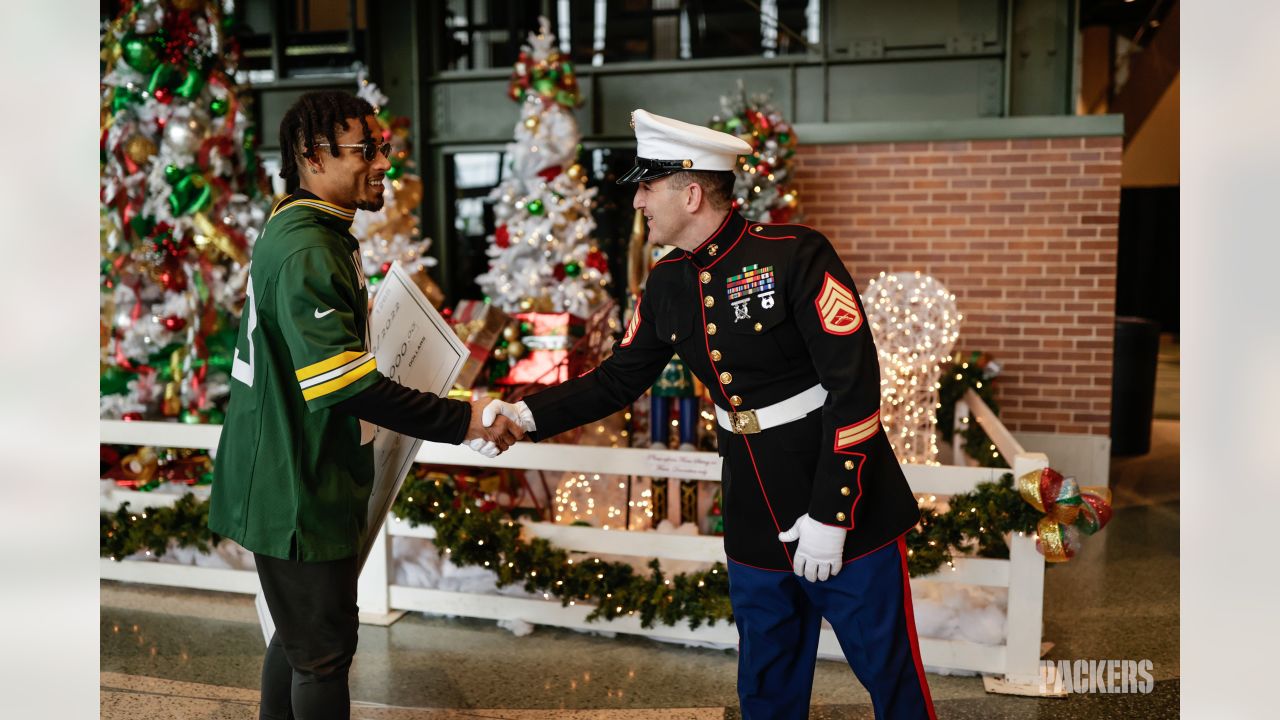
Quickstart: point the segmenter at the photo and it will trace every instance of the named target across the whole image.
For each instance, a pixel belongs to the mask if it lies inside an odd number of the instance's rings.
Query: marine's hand
[[[778,539],[783,542],[799,541],[793,559],[794,572],[812,582],[823,581],[838,574],[842,566],[842,557],[845,538],[847,530],[813,520],[807,513],[800,516],[789,530],[779,533]]]
[[[509,448],[515,442],[525,436],[525,430],[505,417],[499,417],[496,421],[491,418],[488,423],[484,423],[486,407],[495,401],[485,397],[471,402],[471,419],[464,442],[474,450],[488,457],[493,457]]]
[[[536,430],[536,425],[531,411],[523,401],[512,404],[500,400],[496,400],[484,407],[482,420],[486,427],[490,426],[499,414],[518,424],[525,432],[532,432]]]

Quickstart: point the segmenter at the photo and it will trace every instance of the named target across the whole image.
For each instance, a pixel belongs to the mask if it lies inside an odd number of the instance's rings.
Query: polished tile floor
[[[411,720],[473,718],[600,720],[738,718],[734,681],[736,656],[733,652],[675,646],[627,636],[603,637],[544,627],[520,638],[486,621],[410,615],[390,627],[361,626],[358,656],[352,670],[353,717],[371,720]],[[1045,640],[1053,643],[1047,659],[1151,659],[1156,688],[1149,694],[1077,694],[1061,700],[986,695],[980,678],[929,675],[939,718],[1176,718],[1179,695],[1179,485],[1178,464],[1179,428],[1174,401],[1173,418],[1154,421],[1151,453],[1141,458],[1114,458],[1111,475],[1117,513],[1108,529],[1088,540],[1078,558],[1046,571]],[[254,718],[263,642],[249,597],[106,582],[101,585],[101,709],[103,718]],[[868,698],[844,663],[819,660],[813,693],[813,719],[873,718]]]

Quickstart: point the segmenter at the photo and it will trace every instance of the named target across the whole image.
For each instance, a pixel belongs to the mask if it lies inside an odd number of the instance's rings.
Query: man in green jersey
[[[356,209],[378,210],[382,205],[389,150],[371,105],[344,92],[326,91],[303,94],[281,122],[282,174],[292,192],[277,203],[254,249],[244,309],[233,360],[232,391],[216,458],[209,528],[252,551],[276,631],[263,662],[260,718],[350,718],[347,676],[357,639],[357,563],[374,473],[371,441],[375,425],[427,440],[454,444],[467,443],[484,454],[494,455],[525,434],[514,424],[483,427],[480,412],[488,400],[465,403],[406,388],[380,374],[369,348],[367,292],[357,242],[349,231]]]

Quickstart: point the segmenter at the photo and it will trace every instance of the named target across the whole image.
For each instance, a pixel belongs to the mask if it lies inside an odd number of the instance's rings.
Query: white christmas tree
[[[771,101],[769,93],[747,94],[743,82],[739,79],[735,95],[721,96],[721,113],[713,117],[709,126],[713,129],[738,136],[752,146],[752,153],[742,157],[742,163],[735,169],[734,206],[748,219],[754,222],[788,223],[797,219],[798,192],[790,186],[792,159],[795,153],[796,141],[794,130]]]
[[[508,94],[521,105],[520,121],[515,125],[515,141],[507,145],[510,174],[491,194],[497,226],[487,250],[490,261],[489,270],[477,277],[478,284],[495,305],[507,312],[536,311],[565,311],[584,317],[607,299],[606,288],[610,281],[606,257],[591,238],[595,223],[591,215],[597,190],[586,187],[587,173],[576,160],[581,134],[570,110],[579,103],[578,86],[571,63],[560,55],[546,19],[540,18],[540,31],[531,34],[514,67]]]
[[[173,3],[144,0],[124,4],[121,14],[101,27],[100,241],[101,245],[101,415],[132,420],[174,417],[190,422],[220,422],[222,402],[229,391],[228,378],[250,250],[269,204],[269,189],[255,153],[256,133],[242,91],[233,80],[239,50],[222,36],[222,22],[232,3]]]
[[[388,181],[384,190],[384,207],[379,211],[357,213],[351,229],[353,235],[360,241],[363,270],[369,281],[369,291],[373,293],[393,262],[399,261],[404,270],[421,285],[435,286],[425,275],[425,270],[438,264],[436,259],[426,254],[431,244],[431,239],[422,237],[418,219],[414,214],[423,200],[423,183],[421,177],[413,172],[412,147],[409,118],[392,115],[384,109],[389,98],[373,83],[368,80],[364,67],[358,70],[358,86],[357,95],[372,105],[382,126],[384,140],[392,145],[390,159],[392,166],[387,173]]]

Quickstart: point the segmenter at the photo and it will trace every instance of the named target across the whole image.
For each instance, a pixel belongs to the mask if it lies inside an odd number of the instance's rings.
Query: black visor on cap
[[[685,160],[659,160],[637,157],[634,166],[630,170],[617,180],[617,184],[628,184],[657,179],[670,175],[685,169]]]

